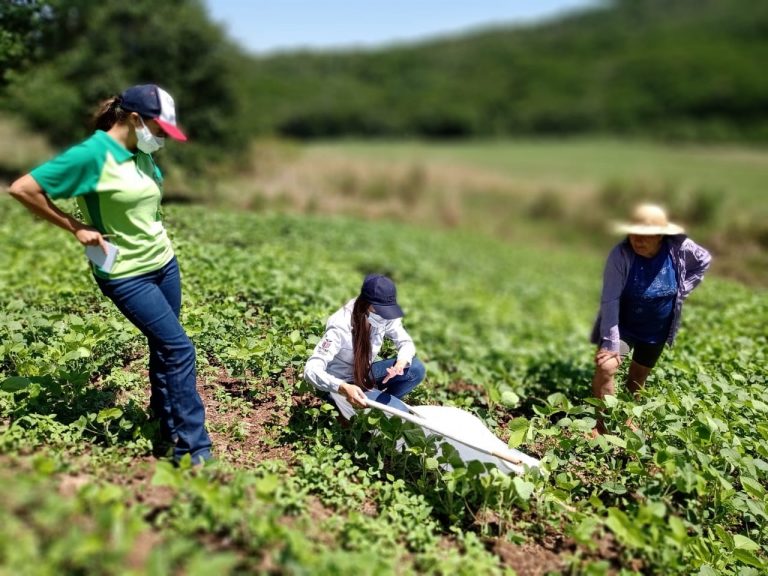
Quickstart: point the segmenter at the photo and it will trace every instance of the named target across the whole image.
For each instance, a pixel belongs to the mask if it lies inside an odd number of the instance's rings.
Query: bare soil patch
[[[560,572],[567,566],[558,555],[540,545],[531,543],[515,544],[498,539],[493,543],[492,552],[497,555],[504,566],[514,569],[518,576],[542,576],[550,572]]]
[[[246,383],[241,379],[230,377],[223,367],[212,380],[198,380],[198,388],[206,410],[206,418],[213,443],[215,456],[220,459],[236,461],[240,466],[253,466],[265,460],[281,460],[290,465],[295,464],[296,455],[292,444],[281,442],[281,432],[288,427],[292,411],[321,404],[320,400],[313,394],[292,394],[288,405],[279,395],[285,393],[281,385],[271,381],[259,381]],[[245,400],[246,410],[232,410],[221,401],[216,399],[214,392],[218,389],[229,396]],[[281,376],[293,384],[296,378],[293,369],[289,369]],[[230,430],[239,430],[236,435],[231,435]]]

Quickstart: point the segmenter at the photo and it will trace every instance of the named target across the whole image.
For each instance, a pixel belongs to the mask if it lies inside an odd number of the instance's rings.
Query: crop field
[[[606,400],[610,435],[589,439],[599,405],[589,397],[593,350],[587,339],[598,303],[603,257],[578,248],[505,243],[462,229],[441,231],[399,223],[314,215],[269,215],[176,205],[166,207],[166,222],[179,258],[184,286],[182,321],[197,348],[198,379],[217,460],[203,469],[175,468],[152,448],[155,432],[147,421],[147,351],[142,337],[97,290],[75,239],[34,219],[14,202],[0,197],[0,480],[0,575],[123,574],[635,574],[759,575],[768,571],[768,394],[766,390],[768,294],[710,275],[688,301],[677,346],[666,351],[637,402],[622,389]],[[411,404],[452,404],[475,413],[505,442],[543,460],[543,469],[512,478],[473,463],[447,471],[434,443],[422,441],[401,452],[395,448],[404,426],[373,412],[360,415],[349,429],[340,428],[333,409],[300,380],[303,364],[323,330],[326,317],[357,292],[365,272],[386,272],[396,280],[406,325],[427,368],[427,380],[406,399]],[[638,431],[624,424],[631,416]]]

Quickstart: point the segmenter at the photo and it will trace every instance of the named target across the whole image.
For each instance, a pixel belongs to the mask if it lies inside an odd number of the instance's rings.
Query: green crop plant
[[[4,546],[0,547],[0,573],[36,574],[286,573],[339,574],[363,565],[369,574],[504,574],[514,570],[514,552],[538,550],[566,573],[758,575],[768,569],[768,393],[766,389],[768,298],[765,293],[711,276],[691,298],[677,345],[667,351],[637,400],[621,387],[602,403],[589,398],[593,350],[587,338],[598,302],[602,259],[574,249],[503,243],[464,231],[435,232],[392,223],[333,218],[246,214],[184,206],[169,206],[165,217],[181,264],[185,295],[181,319],[197,348],[199,385],[218,452],[218,463],[205,469],[175,468],[152,455],[154,434],[147,420],[147,351],[142,337],[99,292],[88,272],[81,248],[69,237],[28,217],[15,203],[0,202],[0,320],[0,476],[7,488],[0,502]],[[396,278],[406,325],[427,368],[427,380],[407,399],[410,404],[445,404],[471,411],[508,444],[541,458],[544,470],[506,477],[479,463],[461,463],[453,452],[409,426],[370,410],[342,429],[333,409],[300,380],[303,364],[323,331],[326,317],[357,293],[364,273],[382,269]],[[610,433],[594,441],[588,437],[598,410],[605,411]],[[13,222],[29,222],[20,238]]]

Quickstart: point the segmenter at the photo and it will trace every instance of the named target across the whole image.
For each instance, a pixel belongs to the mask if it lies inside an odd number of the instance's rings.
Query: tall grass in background
[[[45,138],[33,134],[25,129],[19,121],[13,118],[0,114],[0,182],[4,180],[8,181],[27,171],[35,164],[53,155],[53,150]]]

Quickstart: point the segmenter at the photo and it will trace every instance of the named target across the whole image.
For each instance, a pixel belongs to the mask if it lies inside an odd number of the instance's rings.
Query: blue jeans
[[[422,362],[418,358],[414,357],[409,366],[405,368],[402,375],[395,376],[385,384],[381,384],[383,380],[387,375],[386,369],[392,366],[396,363],[396,358],[391,358],[375,362],[371,365],[371,369],[375,384],[374,388],[397,398],[401,399],[422,382],[425,376],[425,368]],[[335,406],[333,399],[329,393],[325,392],[320,392],[319,396]],[[380,402],[387,403],[386,398],[377,398]],[[337,410],[342,413],[337,406]]]
[[[95,277],[100,289],[135,326],[147,337],[149,349],[150,409],[153,418],[159,420],[161,432],[165,439],[174,443],[174,459],[178,460],[186,454],[190,454],[194,463],[210,458],[211,442],[204,425],[205,416],[203,404],[196,388],[195,349],[179,321],[181,302],[181,283],[178,265],[175,256],[168,264],[156,271],[129,278],[110,280]]]
[[[372,375],[375,382],[375,388],[384,392],[388,393],[400,400],[422,382],[425,376],[425,368],[422,362],[418,358],[414,357],[409,366],[404,369],[403,374],[391,378],[386,384],[382,384],[383,379],[387,376],[387,369],[393,366],[396,362],[396,358],[391,358],[372,363],[371,369]]]

